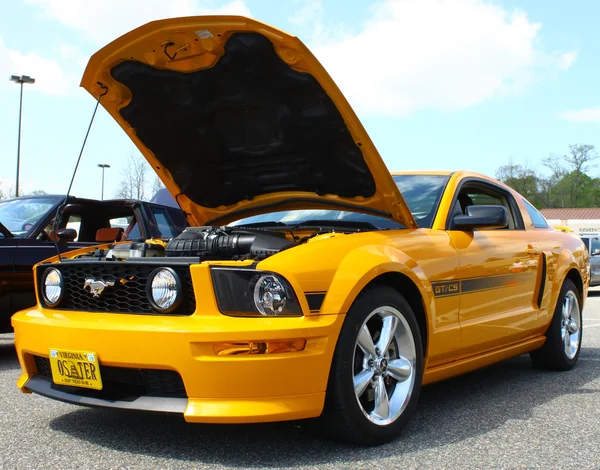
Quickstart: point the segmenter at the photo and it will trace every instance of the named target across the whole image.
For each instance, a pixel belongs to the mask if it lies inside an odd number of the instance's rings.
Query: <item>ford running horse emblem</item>
[[[84,289],[89,288],[90,293],[95,297],[99,297],[106,287],[114,286],[114,281],[109,281],[97,280],[93,278],[86,278],[83,287]]]

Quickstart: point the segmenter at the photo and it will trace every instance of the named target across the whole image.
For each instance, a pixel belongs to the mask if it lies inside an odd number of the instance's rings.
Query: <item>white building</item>
[[[540,211],[547,220],[550,225],[555,226],[567,226],[575,233],[580,235],[589,234],[600,234],[600,208],[547,208]]]

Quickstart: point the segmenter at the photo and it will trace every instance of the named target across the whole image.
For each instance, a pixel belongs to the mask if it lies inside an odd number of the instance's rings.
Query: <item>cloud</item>
[[[88,2],[77,0],[26,0],[27,3],[39,6],[46,17],[56,20],[62,24],[85,35],[90,40],[98,44],[104,45],[132,29],[154,20],[173,17],[216,14],[223,15],[237,15],[251,16],[250,11],[243,0],[233,0],[215,8],[209,8],[206,1],[192,0],[106,0],[92,8]]]
[[[329,72],[350,102],[359,112],[392,116],[405,116],[420,109],[435,109],[445,111],[459,110],[488,100],[524,90],[545,72],[569,68],[576,57],[576,53],[548,54],[543,51],[540,44],[540,24],[531,22],[524,12],[517,10],[510,12],[497,5],[479,0],[384,0],[373,7],[361,30],[354,34],[327,34],[328,28],[320,23],[315,25],[315,31],[325,32],[311,39],[313,51]],[[290,20],[305,22],[319,17],[318,1],[308,1]]]
[[[292,24],[303,25],[315,22],[321,22],[325,13],[321,0],[304,0],[303,5],[290,16],[288,18],[288,22]]]
[[[600,106],[596,107],[588,108],[577,110],[570,110],[560,113],[560,117],[567,120],[580,123],[585,122],[591,122],[600,123]]]
[[[558,56],[559,61],[558,65],[560,69],[568,69],[573,63],[576,60],[577,56],[577,52],[575,51],[571,51],[573,52],[569,52],[559,55],[561,56]]]
[[[72,87],[77,87],[77,80],[76,76],[67,73],[58,61],[42,57],[34,52],[25,53],[18,51],[9,49],[0,36],[0,70],[6,70],[9,74],[16,75],[28,75],[36,79],[35,85],[31,89],[35,92],[40,92],[52,95],[66,95]],[[11,84],[7,81],[2,81],[0,86],[5,88]]]

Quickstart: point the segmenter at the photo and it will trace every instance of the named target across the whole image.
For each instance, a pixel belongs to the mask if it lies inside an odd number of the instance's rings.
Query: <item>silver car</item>
[[[591,273],[590,280],[590,287],[599,286],[600,284],[600,235],[586,235],[581,236],[584,243],[590,254],[590,269]]]

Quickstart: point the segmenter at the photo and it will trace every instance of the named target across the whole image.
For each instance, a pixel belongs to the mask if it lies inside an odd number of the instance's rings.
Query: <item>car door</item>
[[[17,242],[15,238],[6,236],[0,233],[0,332],[5,331],[9,324],[9,319],[12,312],[10,307],[11,301],[11,291],[13,272],[13,265]]]
[[[33,265],[46,259],[57,255],[57,248],[56,243],[48,238],[48,234],[55,232],[53,218],[49,218],[45,225],[25,238],[18,239],[17,249],[15,250],[14,259],[11,308],[13,312],[35,305],[35,298],[33,274]],[[81,228],[82,222],[81,215],[73,214],[63,218],[60,223],[60,228],[68,227],[76,229],[79,234],[75,241],[68,242],[66,246],[59,247],[61,253],[97,244],[94,240],[83,242],[78,239],[80,232],[76,228]]]
[[[509,214],[509,226],[502,229],[487,229],[459,230],[453,225],[451,216],[448,224],[449,234],[458,253],[459,266],[458,275],[461,281],[460,292],[459,320],[461,327],[461,341],[460,356],[464,357],[495,349],[523,339],[529,335],[536,322],[536,312],[532,301],[537,279],[539,249],[530,245],[519,208],[510,192],[490,182],[470,177],[460,184],[454,197],[451,215],[463,214],[468,205],[503,205]]]

